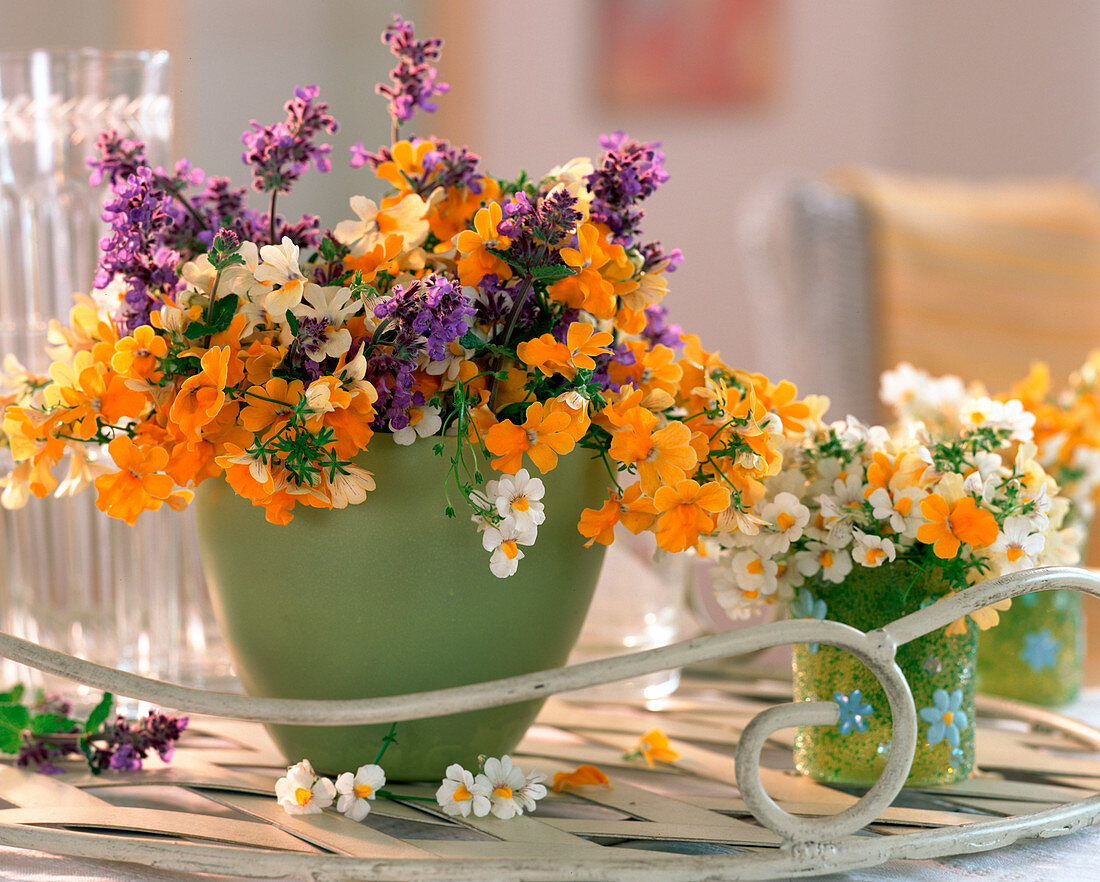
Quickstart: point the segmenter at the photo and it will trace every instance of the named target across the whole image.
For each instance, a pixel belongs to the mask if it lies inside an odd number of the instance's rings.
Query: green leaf
[[[22,684],[16,684],[11,690],[4,692],[0,692],[0,703],[12,703],[14,704],[21,703],[26,687]]]
[[[230,294],[215,300],[212,310],[212,314],[208,323],[198,322],[193,322],[184,330],[184,336],[193,340],[201,337],[218,333],[228,328],[235,314],[239,301],[238,295]]]
[[[300,328],[298,319],[289,308],[286,312],[286,319],[293,335],[297,336]]]
[[[21,704],[2,704],[0,708],[0,752],[7,754],[17,754],[22,743],[23,732],[30,726],[31,719],[29,710]]]
[[[536,282],[554,282],[559,280],[576,274],[577,269],[564,265],[546,265],[531,268],[530,273]]]
[[[89,734],[96,733],[111,713],[113,705],[113,695],[106,691],[98,705],[93,709],[84,725],[84,732]]]
[[[79,722],[58,714],[47,713],[37,715],[32,718],[30,724],[31,732],[36,735],[48,735],[57,733],[68,732],[80,727]]]

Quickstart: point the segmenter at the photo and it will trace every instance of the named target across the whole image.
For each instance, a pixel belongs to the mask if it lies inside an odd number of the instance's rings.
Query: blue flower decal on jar
[[[928,746],[935,746],[945,739],[952,748],[958,748],[960,739],[960,732],[968,728],[969,721],[965,712],[960,709],[963,699],[962,689],[956,689],[950,693],[943,689],[936,689],[933,695],[933,704],[919,710],[919,717],[930,726],[927,735]]]
[[[793,619],[799,619],[820,620],[824,619],[827,612],[827,606],[824,600],[818,599],[806,588],[801,588],[797,597],[790,603],[790,614]],[[809,642],[808,647],[811,653],[817,653],[820,644]]]
[[[1045,630],[1026,634],[1024,638],[1024,647],[1019,654],[1034,671],[1055,668],[1060,645],[1053,637],[1049,631]]]
[[[839,708],[839,716],[838,727],[840,735],[847,735],[854,731],[863,732],[867,730],[868,724],[865,718],[873,714],[874,710],[872,705],[864,701],[861,691],[857,689],[846,695],[841,692],[835,692],[833,697]]]

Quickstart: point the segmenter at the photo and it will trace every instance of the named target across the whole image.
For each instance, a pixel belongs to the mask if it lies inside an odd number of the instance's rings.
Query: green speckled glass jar
[[[1000,624],[982,633],[979,642],[978,691],[1045,706],[1057,706],[1067,704],[1076,698],[1082,686],[1085,643],[1082,596],[1079,592],[1067,589],[1032,593],[1014,599],[1010,609],[1000,613]]]
[[[834,727],[799,727],[795,742],[795,761],[799,771],[821,781],[861,786],[871,786],[882,774],[891,744],[891,716],[882,686],[863,664],[835,646],[796,644],[793,655],[794,695],[796,700],[837,701],[841,710],[840,722]],[[974,762],[974,678],[977,661],[977,629],[968,622],[966,633],[949,637],[944,628],[899,647],[897,661],[912,690],[918,715],[918,744],[907,784],[930,785],[954,782],[971,774]],[[813,578],[804,583],[792,607],[792,617],[813,617],[842,622],[866,632],[878,628],[931,603],[956,588],[936,565],[922,568],[908,561],[895,561],[876,568],[855,567],[840,585]]]

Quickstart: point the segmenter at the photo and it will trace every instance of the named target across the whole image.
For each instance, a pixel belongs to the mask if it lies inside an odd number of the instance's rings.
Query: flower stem
[[[507,346],[518,323],[521,311],[533,287],[534,277],[528,276],[519,294],[514,300],[512,310],[498,345]],[[494,376],[491,386],[488,404],[491,411],[494,404],[498,388],[499,380],[495,374],[500,368],[503,356],[498,354],[495,358],[492,369]]]
[[[384,755],[391,744],[397,742],[396,733],[396,721],[391,726],[389,732],[384,736],[383,741],[378,753],[373,761],[375,765],[379,764]]]
[[[278,189],[272,189],[269,211],[269,236],[272,245],[276,244],[276,202],[278,193]]]

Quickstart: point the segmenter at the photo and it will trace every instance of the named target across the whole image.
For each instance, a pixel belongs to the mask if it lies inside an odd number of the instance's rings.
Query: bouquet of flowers
[[[1031,429],[1037,460],[1054,478],[1061,492],[1071,503],[1069,522],[1081,525],[1091,522],[1100,485],[1100,350],[1090,354],[1083,365],[1071,374],[1066,384],[1058,389],[1053,388],[1048,364],[1035,362],[1028,375],[1009,390],[994,397],[1006,407],[1014,400],[1034,417]],[[927,372],[904,363],[882,375],[881,396],[900,422],[922,421],[933,434],[959,431],[963,409],[969,400],[981,401],[981,407],[996,409],[1001,406],[989,400],[990,393],[979,382],[966,386],[959,377],[951,375],[933,377]]]
[[[47,377],[31,376],[10,361],[4,430],[16,466],[4,480],[4,505],[95,485],[98,508],[131,524],[145,510],[187,506],[196,484],[220,476],[277,524],[289,522],[298,506],[337,508],[366,502],[380,475],[371,474],[359,456],[374,444],[431,444],[452,463],[442,505],[456,517],[452,493],[465,499],[497,577],[511,576],[545,517],[539,477],[576,449],[606,462],[611,492],[602,509],[585,511],[578,529],[590,542],[610,543],[615,523],[655,533],[658,546],[673,552],[689,548],[721,525],[729,531],[748,524],[764,478],[779,470],[783,437],[799,433],[809,412],[792,385],[733,370],[667,319],[662,301],[681,254],[641,238],[642,202],[668,179],[659,146],[616,133],[602,137],[599,159],[576,158],[538,177],[497,178],[481,170],[477,155],[435,137],[398,139],[400,128],[446,90],[433,67],[442,43],[416,40],[411,25],[397,17],[382,38],[398,58],[390,81],[377,90],[388,98],[394,139],[373,154],[356,143],[350,162],[387,191],[379,198],[351,197],[351,217],[327,229],[311,214],[292,222],[277,213],[277,201],[309,166],[329,170],[331,147],[319,141],[338,127],[315,87],[298,88],[277,124],[252,123],[242,140],[254,190],[267,196],[266,212],[249,208],[246,190],[180,162],[171,170],[148,167],[142,143],[104,132],[90,176],[111,186],[103,217],[110,222],[92,295],[78,297],[69,325],[51,328],[53,364]],[[60,482],[53,472],[67,455],[68,473]]]
[[[766,494],[755,509],[759,530],[717,538],[725,579],[718,596],[732,613],[743,612],[762,602],[791,601],[795,616],[823,618],[827,612],[814,590],[816,584],[842,584],[855,568],[876,568],[893,561],[907,560],[923,571],[935,566],[954,591],[1004,573],[1042,565],[1074,563],[1077,557],[1074,532],[1061,527],[1070,503],[1037,460],[1032,436],[1033,416],[1016,401],[996,402],[986,398],[961,401],[958,432],[933,440],[923,424],[911,424],[891,432],[881,426],[867,427],[852,417],[829,425],[811,425],[803,438],[786,449],[782,470],[766,483]],[[997,623],[996,609],[986,609],[971,616],[982,629]],[[965,621],[958,621],[948,631],[965,631]]]

